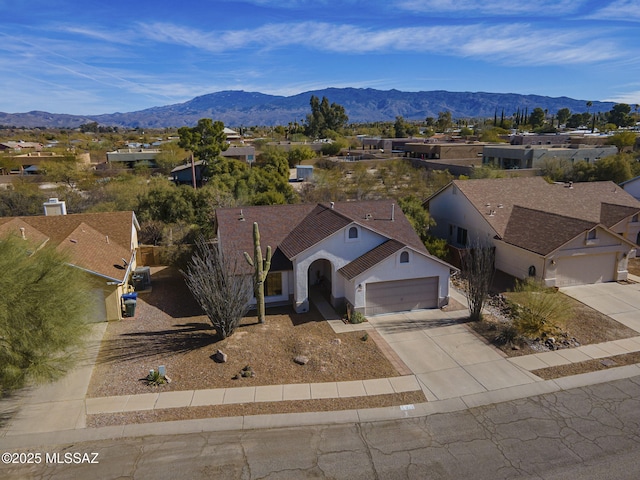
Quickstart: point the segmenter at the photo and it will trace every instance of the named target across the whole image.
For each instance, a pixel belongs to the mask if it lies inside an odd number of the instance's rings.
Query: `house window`
[[[409,252],[405,251],[404,251],[400,254],[400,262],[401,264],[405,264],[409,263]]]
[[[357,239],[358,237],[358,230],[356,226],[349,228],[348,234],[348,238],[351,239]]]
[[[587,233],[587,240],[594,240],[597,238],[596,231],[595,229],[591,230]]]
[[[265,283],[265,296],[278,296],[282,295],[282,276],[281,272],[273,272],[268,274]]]
[[[638,223],[639,221],[639,214],[636,214],[632,217],[631,222],[634,223]]]
[[[467,230],[463,228],[459,227],[457,229],[457,244],[464,246],[468,245],[467,244]]]

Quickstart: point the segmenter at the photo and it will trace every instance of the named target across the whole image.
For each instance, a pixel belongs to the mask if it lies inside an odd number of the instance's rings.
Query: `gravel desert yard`
[[[296,314],[291,307],[268,309],[265,324],[259,324],[255,316],[247,316],[237,331],[225,340],[218,340],[206,317],[192,298],[179,272],[171,268],[153,268],[153,291],[139,295],[135,317],[108,324],[87,396],[100,397],[166,391],[360,380],[398,376],[399,374],[372,339],[363,340],[364,332],[335,333],[315,309],[306,314]],[[297,402],[280,402],[255,406],[255,413],[299,411],[312,407],[316,410],[377,407],[425,401],[422,391],[378,397],[365,397],[345,402],[340,400]],[[177,411],[104,416],[90,420],[90,424],[101,425],[154,419],[195,418],[202,416],[239,415],[252,414],[252,405],[227,406],[202,409],[171,409]],[[163,364],[172,383],[155,387],[147,385],[144,380],[150,369],[156,369]],[[233,379],[247,365],[256,373],[254,377]],[[212,357],[218,349],[228,355],[227,363],[217,363]],[[295,364],[293,357],[304,354],[310,361],[305,365]]]

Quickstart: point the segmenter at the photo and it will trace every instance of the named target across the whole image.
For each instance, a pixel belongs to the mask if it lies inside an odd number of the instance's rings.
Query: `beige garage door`
[[[563,287],[568,286],[599,283],[613,281],[615,277],[616,258],[615,254],[590,255],[560,258],[558,262],[556,276],[556,286]]]
[[[374,315],[428,308],[434,308],[438,307],[438,277],[426,277],[416,279],[382,282],[366,283],[366,315]]]

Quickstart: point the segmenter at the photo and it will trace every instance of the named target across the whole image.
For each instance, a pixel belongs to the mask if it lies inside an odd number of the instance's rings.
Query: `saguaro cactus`
[[[271,246],[267,246],[266,258],[262,258],[262,252],[260,244],[260,235],[257,221],[253,223],[254,255],[253,260],[248,253],[244,251],[245,260],[255,269],[254,278],[254,292],[257,303],[257,307],[258,319],[260,323],[264,323],[265,319],[264,281],[266,280],[271,264],[272,251]]]

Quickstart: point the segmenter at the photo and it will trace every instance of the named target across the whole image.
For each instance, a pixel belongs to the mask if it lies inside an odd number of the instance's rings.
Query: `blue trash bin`
[[[123,294],[122,297],[126,317],[135,317],[135,312],[137,301],[137,293],[131,293]]]

